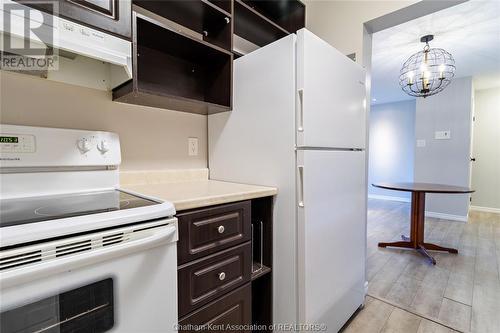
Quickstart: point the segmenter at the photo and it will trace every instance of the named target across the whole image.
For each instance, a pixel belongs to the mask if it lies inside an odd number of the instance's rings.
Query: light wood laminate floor
[[[431,218],[426,218],[425,240],[429,242],[459,249],[459,254],[432,252],[438,262],[434,267],[424,258],[414,251],[391,248],[383,249],[376,245],[381,241],[396,241],[409,232],[409,203],[375,200],[369,199],[367,241],[367,272],[369,284],[368,294],[373,297],[368,299],[366,307],[353,320],[345,332],[447,332],[451,330],[436,323],[440,323],[461,332],[486,333],[500,333],[500,214],[471,212],[468,223]],[[367,325],[373,328],[358,329]],[[375,322],[366,324],[366,320]]]

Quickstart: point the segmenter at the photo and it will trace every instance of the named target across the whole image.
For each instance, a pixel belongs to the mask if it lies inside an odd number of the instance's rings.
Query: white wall
[[[426,147],[416,147],[414,177],[416,182],[436,183],[470,187],[470,150],[472,102],[473,94],[472,81],[470,77],[454,79],[445,90],[436,95],[430,97],[417,99],[416,108],[416,139],[426,140]],[[469,205],[469,195],[459,194],[427,194],[426,211],[437,216],[460,219],[466,219]],[[451,130],[451,140],[434,140],[435,131],[444,131]]]
[[[357,58],[357,62],[361,63],[363,58],[363,23],[408,6],[419,1],[411,0],[408,1],[404,0],[382,1],[375,0],[363,1],[347,0],[349,1],[327,0],[306,0],[306,27],[311,31],[332,45],[344,54],[356,53]]]
[[[369,161],[369,169],[368,192],[370,197],[387,196],[402,200],[409,200],[410,194],[405,192],[391,191],[373,187],[371,184],[379,182],[413,182],[413,177],[415,146],[415,112],[416,104],[415,100],[389,103],[371,106],[370,122]]]
[[[22,125],[112,131],[119,134],[122,148],[122,170],[207,168],[207,117],[205,116],[112,102],[110,92],[80,87],[32,77],[27,75],[10,73],[1,71],[0,76],[0,123]],[[187,141],[188,137],[199,137],[199,156],[188,156]]]
[[[497,88],[475,91],[475,108],[474,113],[475,117],[473,137],[473,155],[476,159],[476,162],[472,163],[472,188],[476,190],[472,197],[472,203],[473,207],[478,207],[500,212],[500,88]]]

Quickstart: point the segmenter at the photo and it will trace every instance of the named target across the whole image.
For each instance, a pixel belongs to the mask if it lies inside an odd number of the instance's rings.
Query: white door
[[[303,150],[297,152],[298,196],[298,209],[299,322],[326,324],[329,332],[337,332],[364,301],[366,229],[366,206],[365,151]]]
[[[297,145],[304,147],[361,148],[365,148],[366,122],[366,116],[365,99],[366,95],[365,80],[366,74],[364,69],[323,40],[303,28],[297,34],[297,90]]]

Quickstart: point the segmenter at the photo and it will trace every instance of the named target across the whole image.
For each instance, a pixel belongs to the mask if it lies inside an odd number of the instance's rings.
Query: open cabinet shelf
[[[232,55],[229,51],[174,29],[168,25],[145,15],[134,11],[133,16],[133,79],[113,90],[113,97],[115,101],[189,112],[203,114],[208,114],[231,110],[231,103]]]
[[[273,197],[265,197],[261,198],[253,199],[251,211],[253,230],[252,236],[253,252],[253,257],[251,281],[252,285],[252,324],[257,326],[261,325],[265,325],[269,328],[273,321],[273,317],[272,308],[273,300],[272,296],[273,292],[272,281],[273,249],[273,209],[274,201]]]
[[[179,29],[189,30],[203,40],[209,43],[230,51],[232,47],[232,12],[231,3],[227,1],[189,0],[170,0],[166,1],[156,0],[134,0],[133,4],[177,24]]]
[[[257,11],[241,0],[234,0],[234,33],[239,36],[259,46],[264,46],[289,34],[287,31]]]
[[[297,31],[305,26],[305,6],[301,1],[295,0],[234,0],[234,33],[240,37],[258,46],[264,46]]]
[[[264,265],[261,268],[260,263],[254,262],[253,263],[252,268],[252,272],[251,279],[254,280],[266,275],[267,274],[271,272],[271,268]]]
[[[241,0],[247,5],[267,18],[288,32],[293,33],[304,27],[305,17],[305,6],[301,1],[295,0]]]

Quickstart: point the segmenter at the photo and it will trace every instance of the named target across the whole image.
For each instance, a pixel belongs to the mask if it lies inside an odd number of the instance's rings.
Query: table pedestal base
[[[386,247],[407,248],[416,250],[430,261],[434,265],[436,264],[436,260],[429,254],[428,250],[437,251],[443,251],[451,253],[458,253],[457,249],[444,247],[430,243],[424,243],[424,229],[425,207],[425,193],[421,192],[412,192],[411,223],[411,234],[409,238],[403,235],[401,237],[403,241],[393,242],[382,242],[377,245],[380,247]]]
[[[456,254],[459,251],[453,248],[448,248],[440,246],[435,244],[429,243],[420,243],[415,247],[412,241],[408,241],[409,237],[401,236],[406,241],[390,242],[384,243],[382,242],[377,245],[384,248],[389,247],[404,248],[413,249],[417,251],[425,257],[434,265],[437,263],[433,256],[429,254],[428,250],[437,251],[442,251]]]

